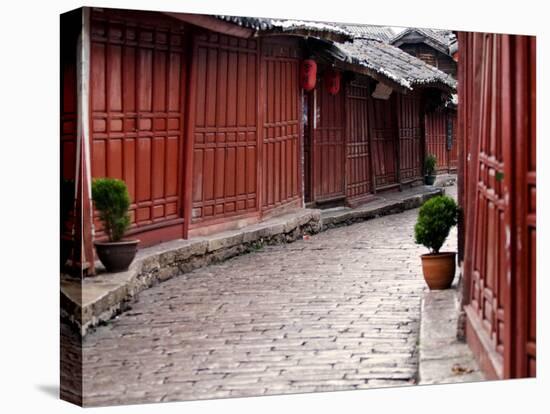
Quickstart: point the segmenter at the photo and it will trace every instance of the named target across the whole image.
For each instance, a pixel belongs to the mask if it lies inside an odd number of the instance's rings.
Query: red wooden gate
[[[437,173],[443,173],[456,171],[458,162],[457,127],[457,118],[456,111],[450,111],[442,108],[438,108],[432,112],[426,113],[425,118],[426,154],[434,154],[437,159]],[[452,133],[450,142],[448,142],[448,133]]]
[[[91,23],[91,75],[90,100],[91,104],[92,172],[93,177],[113,177],[123,179],[128,186],[132,201],[130,209],[132,220],[133,233],[141,232],[142,245],[146,245],[153,232],[155,242],[183,235],[182,175],[181,166],[183,135],[183,104],[185,77],[184,37],[177,24],[172,25],[164,19],[159,19],[148,14],[126,13],[123,20],[117,19],[117,11],[93,11]],[[102,236],[101,225],[96,214],[95,221],[96,235]]]
[[[451,110],[447,115],[447,122],[451,124],[452,136],[450,149],[448,151],[448,165],[449,171],[456,171],[458,167],[458,152],[457,131],[458,127],[457,122],[457,114],[456,110]]]
[[[345,197],[345,139],[344,94],[342,89],[337,95],[330,95],[326,89],[324,82],[319,80],[315,92],[315,110],[312,164],[313,168],[313,200],[319,202],[329,201]]]
[[[426,113],[425,118],[426,154],[434,154],[437,160],[437,173],[447,172],[449,163],[446,138],[447,134],[447,116],[443,108],[437,108],[435,111]]]
[[[258,67],[258,45],[256,40],[239,39],[209,32],[197,35],[193,43],[193,64],[191,80],[191,96],[190,117],[193,145],[192,200],[192,214],[191,229],[224,221],[229,217],[255,215],[258,209],[257,177],[258,137],[257,113]]]
[[[370,99],[369,89],[366,83],[362,83],[358,81],[352,81],[346,89],[346,95],[347,99],[346,104],[347,125],[346,129],[347,135],[347,164],[346,162],[347,173],[346,198],[353,203],[373,192],[372,177],[372,168],[370,160],[370,150],[368,124],[368,104]]]
[[[397,166],[397,154],[398,136],[396,128],[394,97],[393,96],[386,100],[376,99],[372,99],[369,108],[369,123],[373,165],[374,172],[375,188],[378,190],[398,185]]]
[[[481,366],[490,378],[504,378],[534,376],[536,352],[535,309],[536,194],[535,131],[535,39],[529,37],[473,33],[461,33],[459,39],[462,49],[459,66],[460,88],[460,134],[461,144],[466,152],[461,158],[464,177],[460,177],[461,191],[460,199],[465,211],[464,267],[468,341],[479,359]]]
[[[398,120],[399,144],[399,155],[400,159],[399,166],[399,177],[401,183],[407,183],[422,178],[423,144],[422,138],[423,132],[423,113],[421,113],[421,97],[419,93],[411,92],[407,94],[400,94],[396,96]]]
[[[291,39],[267,40],[262,41],[262,70],[265,95],[263,99],[262,115],[263,119],[262,178],[262,204],[263,210],[273,209],[299,199],[301,183],[299,148],[301,103],[300,87],[298,82],[299,60],[299,43]]]

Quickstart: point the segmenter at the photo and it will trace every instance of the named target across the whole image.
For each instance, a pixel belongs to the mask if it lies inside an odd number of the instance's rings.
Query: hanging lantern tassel
[[[315,61],[311,59],[307,59],[303,61],[302,60],[300,77],[301,79],[301,85],[304,90],[309,91],[313,90],[315,88],[317,73],[317,65]]]
[[[333,69],[331,69],[326,72],[325,77],[325,82],[328,93],[332,95],[336,95],[339,91],[340,89],[341,77],[341,73]]]

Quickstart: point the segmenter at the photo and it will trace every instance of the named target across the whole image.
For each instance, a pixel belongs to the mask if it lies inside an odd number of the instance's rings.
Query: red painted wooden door
[[[299,44],[292,40],[265,40],[262,44],[263,89],[265,93],[263,100],[263,109],[262,188],[262,206],[265,211],[300,199],[301,176],[300,171],[300,133],[301,97],[298,79],[299,71]]]
[[[315,92],[315,103],[316,107],[314,125],[313,148],[313,195],[314,201],[323,202],[343,198],[345,194],[345,119],[344,115],[345,109],[344,93],[342,89],[337,95],[329,95],[322,80],[319,80]]]
[[[396,123],[394,97],[390,97],[388,100],[372,99],[369,105],[369,123],[373,165],[374,169],[374,183],[376,189],[382,189],[386,187],[398,184],[397,173],[397,154],[398,136],[396,127]]]
[[[347,176],[346,197],[350,200],[360,198],[372,193],[373,189],[371,173],[370,150],[368,123],[368,102],[370,98],[368,85],[354,81],[350,83],[346,90],[347,138],[346,150],[347,158]]]
[[[258,135],[257,115],[258,101],[258,45],[256,40],[239,39],[209,32],[197,35],[194,40],[192,88],[194,88],[191,112],[193,151],[192,194],[192,228],[223,221],[230,217],[255,213],[258,209],[257,179]]]
[[[185,76],[184,36],[177,25],[172,25],[169,20],[152,21],[146,14],[143,18],[137,13],[129,13],[123,21],[107,12],[93,11],[91,25],[91,61],[90,86],[92,154],[92,176],[97,177],[111,177],[123,179],[127,184],[132,202],[130,209],[133,232],[156,231],[154,241],[183,236],[182,174],[183,108]],[[95,229],[101,236],[101,226],[96,214]],[[147,244],[147,236],[142,234],[142,245]]]
[[[491,340],[493,349],[499,356],[500,362],[497,366],[497,375],[502,376],[504,350],[506,339],[505,327],[509,324],[508,315],[510,305],[506,277],[506,231],[510,224],[505,213],[504,188],[502,179],[505,173],[504,154],[503,149],[511,145],[510,134],[503,134],[500,123],[492,121],[496,115],[496,102],[491,88],[500,72],[498,61],[488,57],[483,63],[479,92],[479,99],[486,103],[478,125],[476,125],[478,158],[476,191],[472,206],[474,214],[473,238],[470,253],[472,260],[471,299],[470,303],[480,321],[486,335]],[[490,56],[500,52],[492,38],[483,41],[484,53]],[[511,174],[510,165],[506,165],[506,174]]]
[[[515,355],[509,371],[516,377],[536,377],[536,371],[536,243],[536,200],[537,196],[536,185],[536,43],[535,37],[519,36],[509,36],[502,39],[502,43],[509,42],[511,55],[516,57],[515,67],[510,71],[511,83],[515,88],[511,111],[516,114],[513,121],[515,141],[514,151],[515,185],[515,228],[518,232],[513,254],[516,258],[514,271],[517,291],[514,303],[515,324],[513,328],[515,343]]]
[[[464,272],[466,284],[468,341],[478,356],[482,366],[490,377],[507,378],[536,376],[536,173],[535,96],[535,39],[530,37],[473,33],[462,33],[459,38],[464,47],[460,63],[460,78],[462,83],[460,91],[461,143],[468,152],[461,159],[466,187],[461,197],[465,213]]]
[[[447,171],[449,163],[446,138],[447,130],[447,116],[444,110],[438,108],[432,112],[426,113],[425,118],[426,153],[427,154],[433,154],[437,159],[437,171],[440,172]]]
[[[458,164],[458,153],[457,130],[458,129],[457,122],[457,115],[456,111],[453,111],[447,114],[447,122],[451,123],[452,135],[451,144],[449,149],[448,147],[448,167],[450,171],[456,171]]]
[[[396,95],[399,141],[399,153],[400,161],[399,165],[401,182],[406,183],[422,177],[423,146],[422,137],[422,130],[423,114],[421,114],[421,96],[417,93],[412,92],[404,95],[402,94]]]

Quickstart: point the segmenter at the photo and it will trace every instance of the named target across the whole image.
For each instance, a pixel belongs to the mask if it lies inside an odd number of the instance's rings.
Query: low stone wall
[[[392,193],[385,196],[380,196],[380,200],[376,200],[354,209],[345,209],[323,212],[322,214],[323,230],[348,225],[386,215],[401,213],[403,211],[420,207],[426,200],[435,196],[444,194],[444,189],[436,187],[431,187],[421,191],[413,189],[398,193]]]

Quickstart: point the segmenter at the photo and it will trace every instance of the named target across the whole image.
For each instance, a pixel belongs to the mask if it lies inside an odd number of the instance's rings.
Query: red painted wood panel
[[[449,160],[447,148],[447,115],[444,109],[438,108],[436,110],[426,113],[425,118],[426,154],[432,154],[436,156],[437,160],[437,172],[448,172]]]
[[[373,186],[371,174],[370,151],[368,120],[368,104],[370,99],[369,89],[366,82],[354,81],[349,84],[346,90],[347,140],[346,149],[347,157],[347,176],[346,197],[351,200],[363,197],[373,192]]]
[[[464,212],[464,255],[465,296],[468,306],[469,342],[480,360],[491,362],[485,368],[499,378],[516,378],[536,375],[536,296],[536,182],[535,91],[535,39],[530,37],[474,33],[460,33],[459,43],[463,45],[459,65],[459,98],[460,146],[464,151],[460,159],[463,176],[460,180],[460,199]]]
[[[372,158],[374,166],[374,178],[375,188],[382,188],[391,185],[398,184],[397,169],[397,153],[398,137],[395,108],[395,97],[393,95],[388,100],[372,99],[369,106],[369,124],[372,153]]]
[[[209,32],[197,34],[194,40],[193,70],[196,75],[196,83],[191,86],[195,89],[193,102],[194,116],[193,123],[192,222],[194,227],[238,215],[258,211],[257,178],[257,164],[258,150],[257,141],[258,63],[258,44],[256,40],[239,39]]]
[[[335,95],[330,95],[327,90],[321,77],[315,90],[315,114],[313,140],[313,201],[328,201],[344,197],[345,192],[345,95],[342,89]]]
[[[425,122],[426,154],[434,154],[437,158],[437,173],[444,173],[456,171],[458,164],[458,155],[457,132],[458,124],[456,111],[452,110],[447,110],[443,108],[438,108],[433,111],[425,114]],[[451,122],[452,136],[450,149],[447,141],[447,129]]]
[[[78,217],[81,216],[80,202],[75,202],[76,197],[81,197],[76,191],[77,136],[78,109],[77,100],[77,40],[81,30],[82,15],[80,10],[65,13],[61,17],[60,50],[60,70],[61,74],[60,107],[60,170],[61,176],[60,201],[61,209],[60,236],[63,262],[68,258],[62,253],[66,251],[73,261],[79,261],[80,251],[71,251],[75,245],[74,240],[81,240],[81,234],[74,234],[80,230]],[[65,263],[60,263],[62,269]]]
[[[456,111],[452,111],[447,114],[447,122],[452,124],[452,141],[450,149],[448,149],[448,167],[450,171],[456,171],[458,164],[458,149],[457,132],[458,128],[457,113]]]
[[[91,25],[91,67],[90,79],[92,167],[92,177],[113,177],[123,179],[127,184],[132,201],[130,212],[132,219],[131,233],[141,232],[181,222],[183,217],[181,165],[182,161],[185,66],[184,47],[184,37],[178,25],[172,25],[171,20],[159,21],[152,25],[147,14],[93,11]],[[96,235],[101,236],[101,224],[95,214]]]
[[[422,172],[423,148],[422,135],[423,129],[422,125],[423,119],[423,113],[421,113],[421,97],[419,93],[411,92],[405,94],[399,94],[395,96],[398,122],[399,148],[399,153],[400,161],[399,165],[401,182],[409,182],[413,180],[422,178]]]
[[[264,89],[263,106],[263,120],[262,201],[263,210],[271,209],[293,201],[299,199],[301,181],[299,151],[300,145],[300,91],[298,79],[299,71],[299,43],[291,40],[265,40],[262,44],[262,72]]]

